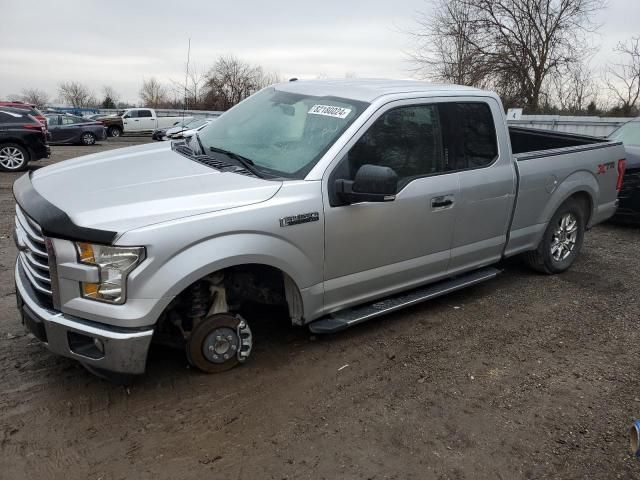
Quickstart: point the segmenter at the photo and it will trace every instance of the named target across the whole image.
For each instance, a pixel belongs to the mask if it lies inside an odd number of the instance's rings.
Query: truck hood
[[[76,226],[85,227],[122,233],[129,230],[160,222],[263,202],[272,197],[283,184],[279,181],[271,181],[228,172],[221,172],[194,161],[172,150],[170,141],[157,144],[149,144],[93,154],[66,161],[37,170],[31,177],[32,186],[42,197],[65,213]]]

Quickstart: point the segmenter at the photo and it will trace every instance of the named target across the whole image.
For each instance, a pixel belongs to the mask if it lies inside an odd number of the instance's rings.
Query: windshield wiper
[[[257,172],[257,169],[255,168],[255,164],[252,160],[248,158],[233,152],[221,148],[210,146],[209,151],[222,154],[237,161],[247,170],[259,177],[263,177],[263,175]]]

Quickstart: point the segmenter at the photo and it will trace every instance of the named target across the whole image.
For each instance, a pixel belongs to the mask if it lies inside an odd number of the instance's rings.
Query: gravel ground
[[[314,338],[306,330],[278,321],[256,328],[256,347],[248,365],[212,377],[189,370],[182,354],[156,347],[151,353],[147,373],[129,389],[111,385],[91,375],[73,361],[54,356],[23,332],[15,306],[12,268],[17,254],[11,239],[13,203],[10,186],[17,175],[0,174],[0,478],[95,479],[313,479],[640,478],[640,465],[628,453],[627,431],[633,418],[640,415],[638,307],[639,303],[640,229],[605,224],[588,233],[580,259],[568,273],[552,277],[531,273],[516,260],[504,263],[504,273],[493,281],[396,313],[334,336]],[[52,158],[42,165],[98,150],[122,147],[142,140],[124,138],[93,147],[52,147]]]

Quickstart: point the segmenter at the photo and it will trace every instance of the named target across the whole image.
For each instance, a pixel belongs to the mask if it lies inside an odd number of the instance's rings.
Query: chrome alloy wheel
[[[95,137],[93,134],[89,133],[84,133],[82,136],[82,143],[85,145],[91,145],[95,144]]]
[[[0,165],[4,167],[9,170],[14,170],[19,168],[23,166],[25,162],[25,158],[23,152],[19,149],[15,147],[11,146],[7,146],[0,148]]]
[[[574,214],[570,213],[566,213],[561,216],[556,228],[553,232],[550,250],[552,258],[557,261],[563,261],[569,256],[574,249],[577,241],[578,221]]]

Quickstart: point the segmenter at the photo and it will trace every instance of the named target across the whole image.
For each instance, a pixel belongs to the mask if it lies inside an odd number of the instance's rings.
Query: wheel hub
[[[229,358],[237,353],[240,343],[237,333],[233,329],[226,327],[219,327],[212,331],[205,339],[203,343],[203,355],[210,361],[214,363],[222,363],[228,360]]]

